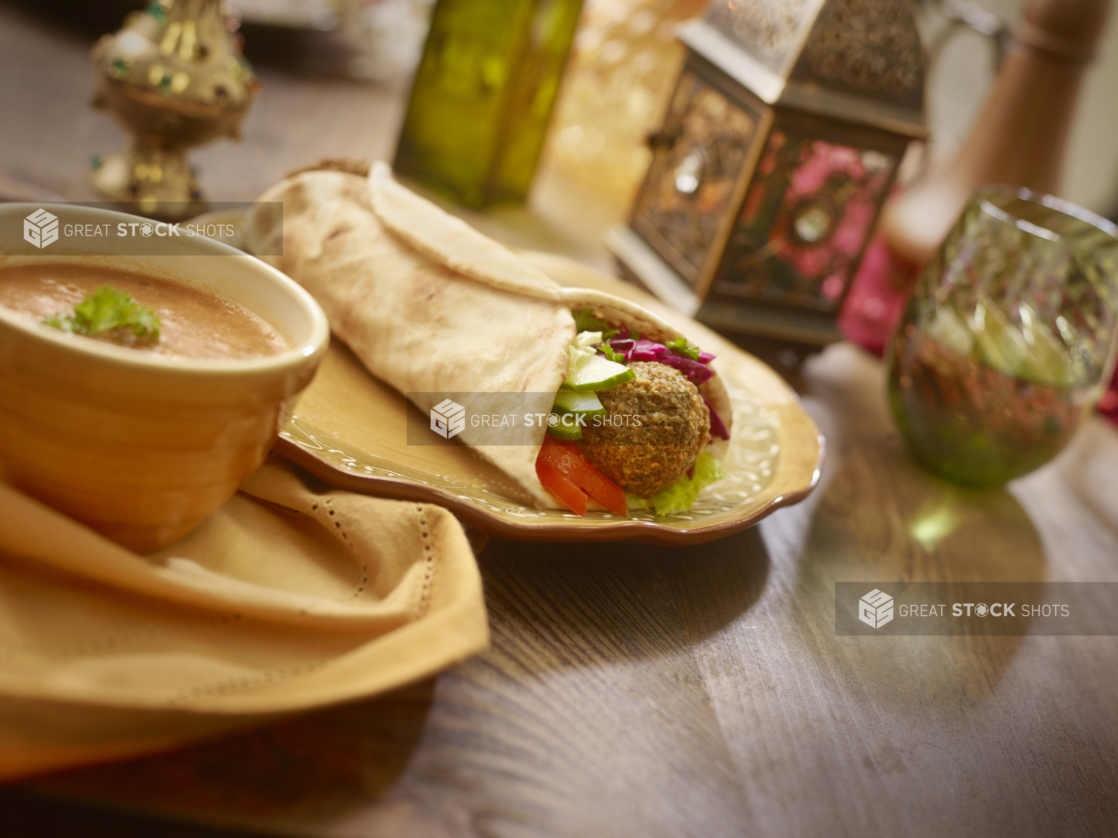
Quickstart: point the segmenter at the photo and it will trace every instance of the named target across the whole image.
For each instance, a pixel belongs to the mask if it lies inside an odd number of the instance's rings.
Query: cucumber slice
[[[567,377],[564,383],[566,388],[579,393],[583,392],[608,389],[635,378],[635,372],[624,365],[611,361],[600,355],[579,355],[572,358],[569,367]]]
[[[979,357],[985,364],[1006,375],[1040,385],[1063,387],[1077,385],[1082,373],[1066,345],[1042,322],[1028,305],[1023,303],[1018,306],[1020,325],[1015,324],[993,303],[986,305],[982,299],[976,312],[974,338]]]
[[[548,423],[548,434],[557,439],[564,440],[579,440],[582,438],[581,425],[577,422],[573,422],[569,424],[560,421],[555,424]]]
[[[589,416],[603,416],[608,413],[593,391],[580,393],[568,390],[559,390],[556,395],[553,410],[557,414],[571,413]]]

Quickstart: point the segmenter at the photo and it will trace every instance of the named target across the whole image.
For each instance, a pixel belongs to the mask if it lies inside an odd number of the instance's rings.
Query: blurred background
[[[292,168],[312,162],[318,149],[329,145],[331,155],[391,159],[410,78],[422,49],[433,0],[230,0],[229,9],[240,19],[245,55],[259,70],[265,88],[243,126],[243,143],[214,143],[193,153],[212,200],[249,200]],[[593,204],[587,228],[601,228],[623,220],[650,159],[644,136],[659,125],[684,54],[673,35],[678,22],[701,14],[707,4],[693,0],[587,0],[544,151],[541,179],[561,178],[572,195]],[[144,5],[133,0],[3,0],[0,4],[0,64],[6,84],[0,87],[0,177],[69,199],[91,199],[87,178],[88,157],[119,147],[126,138],[107,116],[89,109],[94,84],[84,46],[119,27],[127,13]],[[950,160],[967,135],[994,77],[998,48],[997,26],[1017,20],[1024,0],[983,0],[973,3],[924,0],[914,6],[929,61],[926,110],[932,137],[926,152],[915,151],[901,178],[916,176],[929,161]],[[1096,62],[1089,68],[1066,159],[1061,196],[1106,215],[1118,216],[1118,15],[1112,15]],[[250,169],[253,176],[236,178],[225,191],[215,171]]]
[[[1118,144],[1114,139],[1118,132],[1118,15],[1112,15],[1101,41],[1098,56],[1086,72],[1083,95],[1075,117],[1065,164],[1062,197],[1100,213],[1118,215]],[[928,149],[934,160],[950,160],[964,141],[993,81],[995,46],[993,41],[966,27],[952,26],[953,33],[935,56],[929,68],[926,108],[932,139]],[[944,34],[948,26],[943,14],[944,3],[924,2],[919,18],[925,45],[931,45]],[[1011,23],[1019,18],[1025,0],[982,0],[981,3],[959,4],[988,12],[1004,22]]]

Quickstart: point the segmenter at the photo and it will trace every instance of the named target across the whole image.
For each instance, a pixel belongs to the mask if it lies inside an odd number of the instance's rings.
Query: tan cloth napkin
[[[431,505],[378,499],[326,488],[276,458],[264,465],[221,510],[182,542],[149,557],[135,555],[11,488],[0,483],[0,780],[41,770],[140,753],[280,714],[374,694],[419,679],[486,648],[488,632],[479,573],[463,528],[447,510]]]

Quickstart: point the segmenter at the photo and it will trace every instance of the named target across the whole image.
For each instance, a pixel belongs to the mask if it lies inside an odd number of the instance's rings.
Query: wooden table
[[[0,835],[220,836],[237,829],[313,836],[940,836],[1118,835],[1118,641],[1113,637],[838,637],[833,629],[836,581],[1118,581],[1118,434],[1094,419],[1056,463],[1002,490],[980,493],[956,489],[921,472],[906,455],[886,410],[881,364],[852,346],[839,344],[806,362],[799,383],[804,402],[827,438],[829,454],[821,485],[808,500],[739,535],[696,548],[657,548],[638,544],[574,545],[490,541],[479,556],[494,639],[492,650],[413,688],[166,755],[73,772],[0,791]],[[122,141],[106,117],[89,112],[86,36],[60,33],[22,8],[0,10],[0,169],[9,177],[72,198],[85,197],[85,161]],[[218,144],[198,154],[213,198],[249,200],[289,169],[322,155],[387,156],[400,119],[402,90],[265,71],[265,91],[238,145]],[[485,224],[511,242],[604,262],[594,231],[612,220],[571,209],[586,203],[545,167],[531,212],[503,212]],[[954,524],[930,537],[921,523],[947,509]]]

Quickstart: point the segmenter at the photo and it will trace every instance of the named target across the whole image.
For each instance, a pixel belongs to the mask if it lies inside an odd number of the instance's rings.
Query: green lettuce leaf
[[[691,508],[702,489],[728,476],[722,464],[708,452],[704,451],[698,456],[693,469],[693,475],[690,479],[686,474],[669,487],[661,490],[648,499],[640,498],[628,493],[629,503],[649,511],[653,511],[656,516],[664,516],[686,512]]]
[[[607,322],[595,316],[592,309],[588,307],[572,313],[573,314],[578,332],[603,332],[603,340],[608,340],[619,333],[617,329],[611,329]]]

